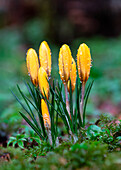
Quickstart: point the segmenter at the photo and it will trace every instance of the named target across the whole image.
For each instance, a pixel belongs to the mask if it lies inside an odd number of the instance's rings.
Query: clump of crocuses
[[[33,102],[25,96],[22,92],[18,86],[18,89],[24,99],[26,103],[28,108],[25,108],[21,102],[16,98],[28,114],[31,119],[27,118],[24,114],[20,112],[21,115],[32,128],[40,137],[43,140],[48,140],[50,144],[54,146],[54,145],[59,146],[58,133],[58,117],[60,116],[66,128],[68,133],[75,142],[76,142],[78,135],[79,128],[85,126],[85,111],[87,100],[92,86],[92,82],[89,86],[86,92],[87,92],[85,97],[85,85],[90,75],[91,59],[90,51],[87,45],[83,43],[79,47],[77,54],[77,66],[70,49],[67,44],[62,45],[59,52],[59,72],[61,80],[61,86],[59,83],[57,88],[55,87],[55,83],[53,79],[53,83],[52,87],[50,83],[51,67],[52,63],[51,58],[51,51],[47,42],[43,41],[40,45],[39,50],[39,57],[34,49],[30,48],[27,52],[26,60],[28,72],[32,82],[32,86],[28,83],[26,83],[26,86],[33,101]],[[75,100],[76,104],[74,109],[73,103],[73,99],[74,91],[76,91],[76,98]],[[30,105],[32,105],[35,110],[38,114],[38,118],[37,120],[36,115],[33,111]],[[65,102],[63,99],[62,90],[64,85],[65,97]],[[86,100],[84,105],[84,95]],[[39,119],[39,124],[38,122]],[[81,89],[81,93],[80,92]]]

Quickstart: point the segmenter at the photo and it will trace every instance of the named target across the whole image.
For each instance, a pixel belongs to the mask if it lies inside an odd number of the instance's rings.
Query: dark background
[[[38,54],[39,45],[44,40],[46,40],[50,46],[52,53],[52,77],[58,78],[57,69],[58,71],[58,57],[59,49],[63,43],[67,43],[71,48],[73,57],[76,58],[77,49],[81,43],[85,42],[90,48],[93,60],[91,72],[91,78],[95,79],[94,87],[93,87],[87,110],[88,115],[99,115],[100,113],[107,112],[115,115],[120,118],[121,110],[121,0],[65,0],[57,0],[59,1],[49,0],[0,0],[0,71],[1,75],[0,86],[0,107],[1,115],[16,113],[19,107],[11,94],[9,89],[15,89],[16,84],[19,83],[25,92],[22,81],[26,77],[27,73],[25,58],[27,49],[31,47],[35,48]]]

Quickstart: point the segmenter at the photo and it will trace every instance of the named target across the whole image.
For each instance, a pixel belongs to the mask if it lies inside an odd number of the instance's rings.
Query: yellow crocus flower
[[[39,52],[40,66],[43,67],[46,72],[48,77],[50,76],[51,72],[51,52],[49,47],[46,41],[43,41],[40,45]]]
[[[78,51],[77,55],[77,59],[78,73],[81,81],[86,83],[87,79],[88,80],[90,72],[91,62],[91,57],[90,50],[86,44],[84,43],[80,45]]]
[[[50,121],[50,117],[48,107],[45,101],[43,100],[45,99],[41,99],[41,106],[42,114],[44,122],[45,127],[50,129],[51,125]]]
[[[49,97],[49,84],[47,80],[47,74],[43,67],[40,67],[38,73],[38,81],[40,90],[43,96],[47,95],[46,96],[48,100]]]
[[[68,45],[64,44],[60,49],[59,56],[59,73],[62,80],[64,84],[67,83],[70,75],[70,72],[72,60],[71,51]]]
[[[39,66],[38,57],[36,51],[34,49],[30,48],[27,52],[26,60],[27,64],[27,68],[30,76],[31,78],[32,83],[36,86],[38,85],[38,74]]]
[[[90,50],[86,44],[84,43],[80,45],[78,51],[77,56],[77,60],[78,72],[80,79],[82,83],[81,99],[80,108],[80,112],[82,120],[84,121],[83,118],[83,111],[84,99],[85,89],[85,85],[89,77],[90,73],[91,61],[91,57]]]

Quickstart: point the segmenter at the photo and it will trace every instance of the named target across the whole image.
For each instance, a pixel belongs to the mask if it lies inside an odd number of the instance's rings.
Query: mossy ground
[[[121,157],[121,125],[119,121],[115,120],[112,116],[103,114],[95,124],[89,125],[84,129],[81,130],[79,140],[75,144],[68,139],[65,138],[64,140],[60,139],[62,141],[59,147],[53,148],[47,143],[36,140],[38,138],[33,139],[29,136],[34,136],[34,134],[29,134],[28,136],[22,132],[18,134],[22,136],[20,137],[27,139],[24,142],[24,147],[22,150],[16,142],[15,148],[11,146],[7,147],[0,147],[0,165],[2,170],[11,170],[18,169],[16,170],[41,169],[84,169],[121,169],[121,161],[120,163]]]

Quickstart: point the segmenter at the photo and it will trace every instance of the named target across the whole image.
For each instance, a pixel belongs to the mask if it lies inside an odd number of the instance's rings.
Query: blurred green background
[[[88,115],[98,115],[105,112],[115,115],[119,118],[121,118],[121,50],[121,24],[120,20],[121,16],[121,2],[118,0],[98,0],[98,5],[96,0],[59,0],[55,2],[54,0],[31,0],[33,1],[25,0],[0,0],[0,71],[1,75],[0,86],[0,114],[1,118],[9,114],[10,118],[13,114],[17,115],[19,106],[12,95],[10,89],[15,90],[16,84],[20,84],[24,91],[23,80],[28,77],[27,72],[25,59],[26,53],[28,48],[33,47],[38,52],[40,43],[45,39],[48,43],[52,52],[52,77],[58,78],[59,74],[55,74],[58,70],[58,55],[60,47],[63,43],[67,43],[71,48],[73,57],[76,58],[77,49],[81,43],[85,42],[90,48],[93,61],[91,71],[91,77],[95,80],[87,109]]]

